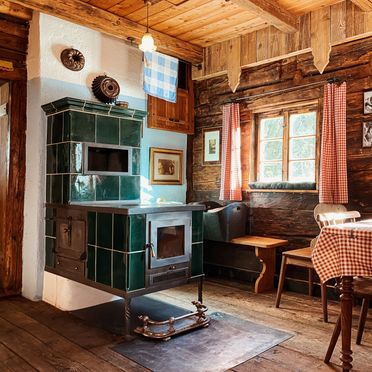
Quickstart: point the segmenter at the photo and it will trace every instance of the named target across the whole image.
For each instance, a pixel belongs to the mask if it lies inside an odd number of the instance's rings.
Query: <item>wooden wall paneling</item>
[[[311,12],[300,17],[300,24],[299,45],[299,49],[302,50],[306,50],[306,49],[311,47]]]
[[[299,31],[290,34],[282,32],[271,26],[241,36],[241,60],[242,68],[250,67],[293,56],[307,53],[311,45],[311,38],[313,38],[314,49],[316,54],[323,53],[319,58],[324,61],[320,65],[326,64],[328,50],[319,48],[320,44],[336,45],[372,35],[372,12],[365,12],[349,1],[343,1],[328,7],[323,7],[319,10],[299,16]],[[222,50],[224,43],[205,47],[204,69],[203,74],[199,73],[194,78],[201,79],[221,75],[227,73],[226,55]],[[313,23],[313,33],[311,26],[311,18]]]
[[[197,160],[201,158],[201,128],[206,126],[211,127],[221,126],[221,112],[223,103],[231,99],[248,96],[252,99],[240,101],[242,140],[242,157],[243,183],[244,187],[248,186],[252,160],[252,156],[249,152],[252,148],[251,144],[253,124],[250,118],[251,112],[281,104],[301,105],[303,101],[319,102],[320,113],[322,109],[323,86],[328,78],[335,77],[347,80],[347,150],[349,173],[349,186],[350,208],[359,209],[364,216],[372,213],[372,198],[370,184],[372,180],[372,148],[361,148],[362,133],[362,122],[368,119],[363,113],[363,91],[372,88],[371,73],[372,37],[337,45],[332,48],[329,66],[321,76],[313,64],[311,52],[268,64],[249,68],[242,71],[239,93],[231,94],[228,85],[227,76],[214,77],[207,80],[195,82],[196,96],[196,131],[194,142],[193,200],[219,200],[219,167],[205,167]],[[313,218],[313,210],[318,201],[318,194],[314,192],[265,192],[257,190],[253,192],[244,192],[244,199],[249,205],[251,216],[251,233],[276,236],[291,240],[291,246],[305,246],[317,233],[318,229]],[[297,86],[293,85],[294,77],[300,71],[301,75],[297,82]]]
[[[331,43],[335,43],[344,40],[346,37],[346,1],[339,3],[332,6],[331,7]]]
[[[330,7],[325,7],[311,13],[311,43],[312,53],[314,57],[314,64],[317,68],[320,73],[322,73],[328,64],[330,55],[331,47],[331,33],[330,16]]]
[[[365,31],[364,26],[365,26],[364,22],[364,18],[365,14],[360,8],[351,2],[349,1],[350,2],[346,2],[346,8],[347,12],[346,17],[347,17],[346,26],[346,33],[347,37],[353,37],[359,34],[363,34]]]
[[[255,31],[242,36],[241,37],[241,55],[240,59],[242,64],[242,66],[254,63],[257,61],[257,32]],[[207,47],[206,50],[208,49]]]
[[[227,68],[227,73],[228,77],[229,85],[234,94],[240,82],[241,70],[241,60],[240,62],[241,54],[241,38],[237,37],[228,41]]]
[[[3,278],[3,290],[7,293],[20,293],[22,286],[22,256],[23,222],[24,191],[25,179],[25,155],[26,133],[26,102],[27,82],[23,80],[11,82],[11,114],[12,116],[10,130],[10,153],[8,191],[6,211],[5,240],[3,253],[5,270]]]
[[[4,115],[0,117],[0,248],[4,245],[5,241],[5,234],[6,212],[6,206],[8,183],[8,158],[7,154],[9,135],[9,115]],[[9,82],[2,82],[0,88],[0,105],[6,105],[9,100]],[[4,257],[4,253],[2,249],[0,249],[0,288],[2,288],[2,281],[1,268],[3,267]]]
[[[369,0],[350,0],[361,9],[366,12],[368,12],[372,11],[372,2]]]
[[[266,29],[258,30],[256,34],[257,36],[257,59],[258,61],[267,60],[270,58],[270,52],[269,48],[270,44],[270,28],[264,28]]]

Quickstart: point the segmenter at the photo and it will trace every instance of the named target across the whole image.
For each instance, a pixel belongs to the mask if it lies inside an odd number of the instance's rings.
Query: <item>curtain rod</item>
[[[305,84],[276,90],[274,91],[259,93],[253,95],[235,98],[232,98],[223,102],[223,104],[230,103],[236,103],[242,101],[249,100],[253,98],[258,98],[266,96],[278,94],[279,93],[288,92],[299,89],[314,86],[320,86],[324,84],[325,83],[331,83],[342,84],[342,83],[347,81],[347,78],[351,78],[353,76],[351,75],[346,75],[343,79],[335,77],[322,81]]]

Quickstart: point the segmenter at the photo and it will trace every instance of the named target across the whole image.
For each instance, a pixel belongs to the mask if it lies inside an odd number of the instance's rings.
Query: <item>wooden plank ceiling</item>
[[[266,27],[274,22],[263,12],[255,11],[252,2],[257,8],[263,4],[277,3],[276,1],[218,0],[153,0],[153,4],[149,8],[149,25],[151,29],[167,34],[181,40],[204,47],[226,40]],[[82,0],[85,2],[99,8],[133,21],[142,25],[146,25],[146,8],[144,2],[140,0]],[[336,3],[341,0],[278,0],[278,10],[287,11],[293,18],[316,9]],[[289,27],[287,31],[291,31]]]
[[[298,20],[300,15],[340,2],[342,0],[151,0],[152,4],[149,8],[149,27],[160,52],[172,55],[196,64],[203,60],[203,48],[270,26],[273,26],[286,33],[293,33],[298,30]],[[119,38],[139,43],[146,29],[146,4],[141,0],[16,0],[9,0],[10,3],[21,5],[31,9],[62,18]],[[368,9],[371,0],[351,0],[361,6]],[[0,3],[9,3],[6,1],[0,1]]]

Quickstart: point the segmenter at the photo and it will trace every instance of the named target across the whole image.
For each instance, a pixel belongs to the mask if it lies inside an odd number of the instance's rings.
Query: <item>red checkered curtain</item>
[[[241,181],[241,171],[240,148],[240,117],[239,104],[231,103],[223,106],[222,133],[222,158],[221,177],[220,200],[242,200]]]
[[[319,198],[320,203],[328,203],[343,204],[348,202],[347,171],[346,146],[346,83],[344,82],[339,86],[332,84],[327,84],[324,89],[324,99],[323,116],[322,133],[321,150],[320,173]]]

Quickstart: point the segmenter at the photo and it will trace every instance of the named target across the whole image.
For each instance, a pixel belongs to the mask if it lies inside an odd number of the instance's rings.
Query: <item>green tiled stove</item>
[[[142,125],[145,112],[71,98],[65,98],[42,106],[47,116],[47,135],[45,257],[45,270],[125,298],[125,334],[129,335],[130,311],[130,300],[134,297],[176,286],[192,280],[198,280],[198,300],[202,303],[203,257],[203,206],[174,204],[140,205],[140,166]]]

